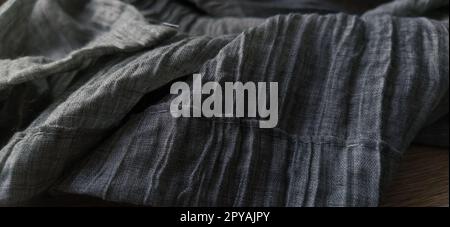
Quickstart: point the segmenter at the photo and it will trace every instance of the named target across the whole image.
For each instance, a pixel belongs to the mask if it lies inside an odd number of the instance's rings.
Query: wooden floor
[[[420,206],[449,207],[449,149],[428,148],[428,147],[414,146],[407,152],[393,181],[383,198],[382,206],[398,207],[399,206],[416,207]]]

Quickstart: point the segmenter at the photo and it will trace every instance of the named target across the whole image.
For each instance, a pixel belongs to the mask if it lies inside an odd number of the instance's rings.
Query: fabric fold
[[[290,206],[377,206],[381,196],[404,152],[422,130],[434,132],[434,123],[448,120],[448,42],[448,22],[424,17],[403,17],[410,7],[429,5],[429,10],[449,7],[441,0],[396,1],[361,16],[338,13],[315,14],[292,12],[275,16],[279,11],[266,10],[267,18],[228,8],[232,12],[243,15],[229,15],[219,2],[161,0],[155,1],[71,0],[9,0],[0,9],[0,205],[19,204],[47,193],[67,193],[93,196],[109,201],[148,206]],[[222,85],[227,82],[277,82],[279,87],[279,124],[273,129],[258,128],[258,118],[174,118],[170,113],[170,105],[175,96],[168,91],[174,80],[192,84],[191,75],[201,73],[203,82],[216,82]],[[167,26],[163,23],[170,23],[180,26]],[[216,13],[227,13],[226,18]],[[420,14],[427,12],[416,8]]]

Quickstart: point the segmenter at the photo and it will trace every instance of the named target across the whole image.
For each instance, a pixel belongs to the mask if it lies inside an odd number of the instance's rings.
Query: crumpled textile
[[[228,7],[228,1],[118,0],[9,0],[0,7],[0,205],[19,204],[47,193],[67,193],[91,196],[114,202],[154,206],[377,206],[383,191],[406,149],[415,139],[427,143],[426,137],[446,129],[433,127],[438,122],[448,120],[449,56],[448,19],[423,17],[428,13],[421,8],[414,12],[414,6],[429,6],[430,11],[442,8],[448,10],[448,2],[436,0],[398,0],[360,15],[337,13],[272,12],[267,7],[262,15],[246,15],[246,11],[233,11],[241,4],[259,5],[256,1],[229,1],[236,5]],[[261,129],[254,118],[173,118],[168,107],[174,98],[168,91],[173,81],[190,81],[193,73],[200,73],[204,82],[279,82],[279,123],[275,129]],[[288,9],[289,1],[283,1],[279,8]],[[445,146],[445,141],[433,141],[437,144]],[[220,10],[221,14],[214,14],[216,5]]]

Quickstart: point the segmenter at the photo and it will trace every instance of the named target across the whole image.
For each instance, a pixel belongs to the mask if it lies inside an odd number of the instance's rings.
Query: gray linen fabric
[[[425,15],[431,12],[436,11],[440,11],[447,8],[449,4],[449,0],[436,0],[432,1],[428,0],[397,0],[382,6],[376,9],[371,10],[370,12],[366,13],[366,15],[379,15],[384,14],[398,16],[411,16],[416,17],[420,15]],[[447,14],[448,17],[448,11]]]
[[[389,0],[373,0],[369,1],[353,0],[262,0],[229,0],[225,1],[221,0],[187,0],[188,2],[192,2],[200,9],[211,15],[220,16],[251,17],[265,17],[277,14],[297,13],[320,12],[334,12],[357,13],[362,13],[364,9],[368,9],[385,2]]]
[[[48,191],[94,196],[110,201],[153,206],[377,206],[382,192],[405,150],[425,126],[429,126],[433,134],[433,124],[448,116],[449,57],[448,22],[421,17],[397,17],[389,15],[392,4],[405,5],[405,1],[397,1],[361,16],[342,14],[287,14],[268,18],[236,17],[222,17],[200,10],[203,1],[191,1],[195,4],[172,0],[142,1],[86,0],[82,1],[59,0],[9,0],[0,9],[0,98],[0,204],[18,204]],[[173,118],[168,111],[172,97],[167,90],[173,80],[188,80],[192,73],[201,73],[204,81],[279,82],[280,123],[273,129],[259,129],[258,119],[242,118]],[[438,0],[426,0],[427,4],[449,7]],[[162,26],[162,22],[179,24],[178,30],[168,26]]]

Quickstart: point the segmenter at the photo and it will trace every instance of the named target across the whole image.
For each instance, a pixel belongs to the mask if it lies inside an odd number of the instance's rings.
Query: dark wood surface
[[[384,196],[382,206],[392,206],[396,207],[400,206],[415,207],[421,206],[445,207],[449,207],[449,149],[443,149],[419,146],[413,146],[406,154],[396,174],[392,183]]]

